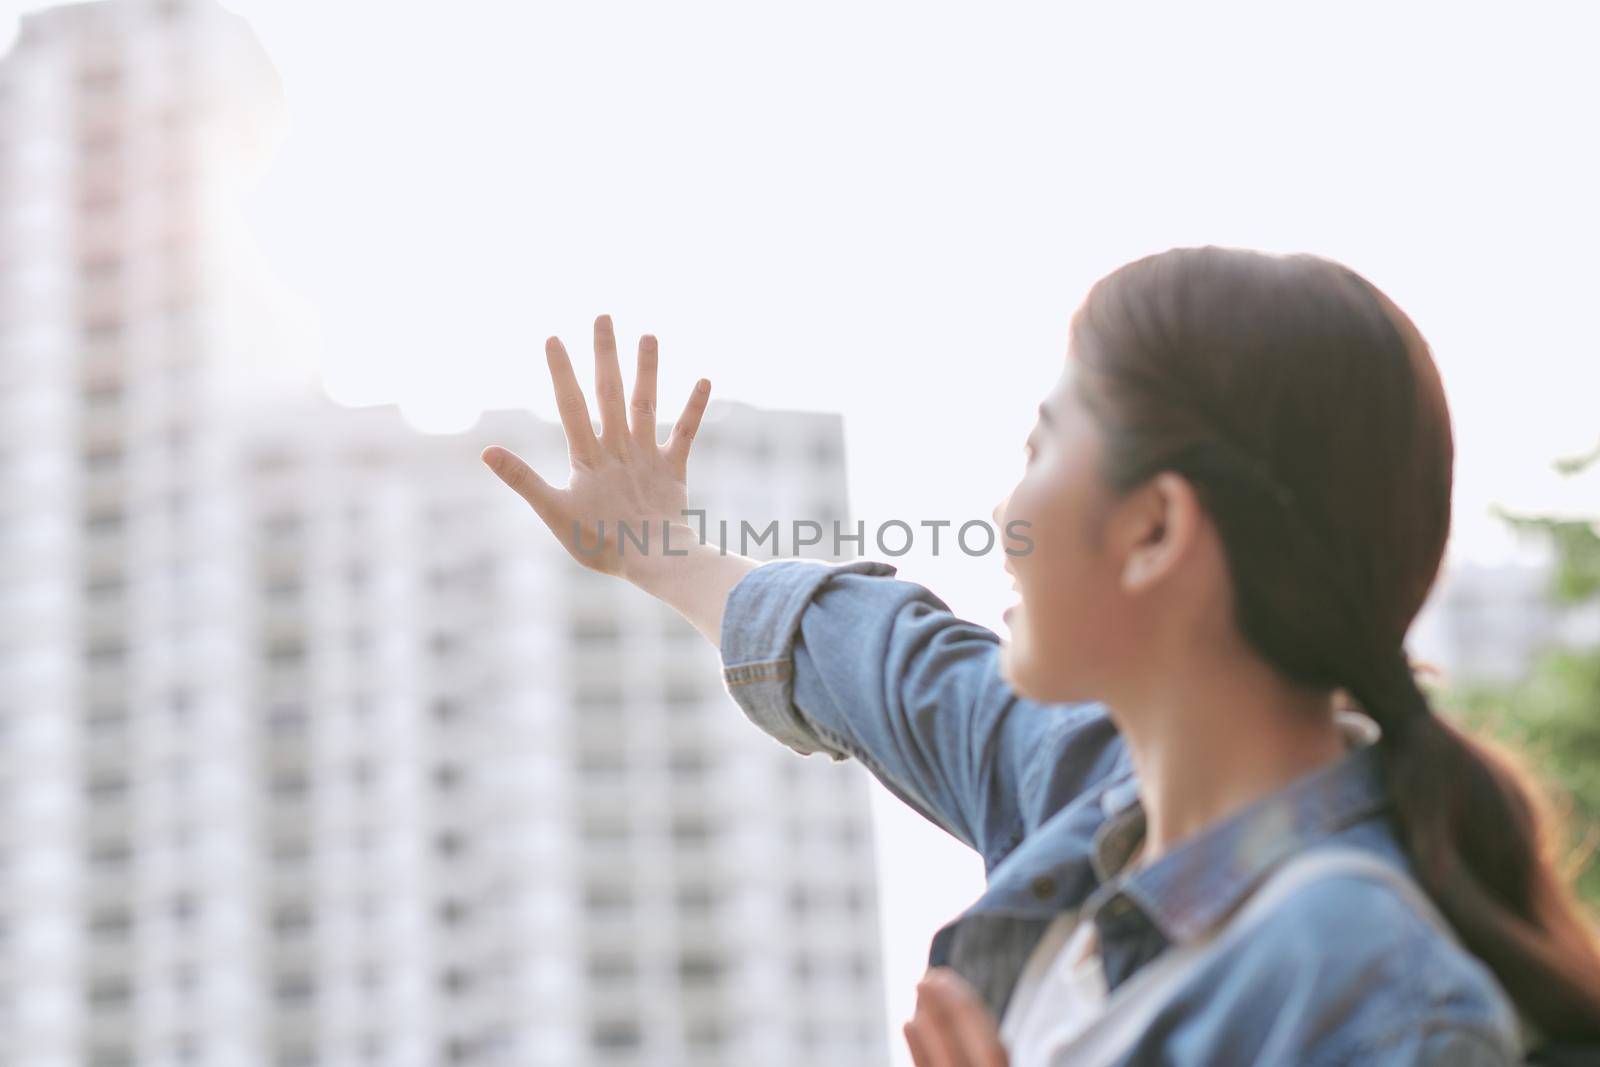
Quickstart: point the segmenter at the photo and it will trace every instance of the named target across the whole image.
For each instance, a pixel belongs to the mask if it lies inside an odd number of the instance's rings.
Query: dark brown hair
[[[1237,621],[1245,638],[1290,680],[1351,696],[1379,725],[1394,818],[1420,881],[1469,949],[1486,963],[1518,1006],[1550,1040],[1600,1040],[1600,938],[1556,868],[1557,840],[1537,789],[1496,749],[1473,739],[1433,712],[1404,651],[1404,637],[1436,578],[1449,532],[1454,446],[1444,390],[1428,346],[1410,319],[1364,277],[1326,258],[1206,247],[1175,249],[1126,264],[1097,283],[1071,321],[1075,380],[1105,439],[1105,480],[1117,493],[1130,490],[1161,469],[1186,476],[1220,532],[1235,593]]]

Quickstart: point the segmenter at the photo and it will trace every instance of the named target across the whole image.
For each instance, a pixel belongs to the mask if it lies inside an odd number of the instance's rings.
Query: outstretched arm
[[[836,759],[857,758],[898,798],[979,852],[991,869],[1031,826],[1047,816],[1050,798],[1066,798],[1119,769],[1120,746],[1102,705],[1038,705],[1014,695],[995,670],[1000,641],[992,631],[957,617],[928,588],[896,578],[893,565],[867,560],[828,564],[810,560],[757,561],[702,542],[685,522],[687,458],[709,396],[709,382],[701,379],[664,445],[656,442],[655,409],[657,345],[650,335],[641,338],[630,425],[610,318],[602,315],[595,322],[595,379],[603,429],[595,436],[584,396],[561,341],[552,337],[545,346],[573,471],[567,488],[555,489],[508,449],[487,447],[481,458],[530,504],[575,560],[587,568],[624,578],[672,606],[722,652],[724,682],[748,718],[800,754],[824,751]],[[622,550],[616,523],[651,529],[651,551]],[[671,556],[659,549],[662,523],[670,533]]]

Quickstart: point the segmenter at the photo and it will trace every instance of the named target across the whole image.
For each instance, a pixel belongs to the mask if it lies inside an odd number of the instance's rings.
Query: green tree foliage
[[[1550,648],[1537,657],[1526,676],[1509,685],[1463,685],[1448,689],[1440,703],[1477,732],[1510,744],[1545,781],[1565,821],[1575,861],[1583,865],[1577,889],[1600,912],[1600,754],[1600,645],[1587,648]],[[1498,515],[1527,536],[1543,538],[1554,550],[1555,564],[1549,593],[1554,603],[1568,607],[1600,602],[1600,503],[1598,499],[1593,519],[1517,516],[1500,509]],[[1594,452],[1556,463],[1557,471],[1572,477],[1600,461],[1599,447]]]

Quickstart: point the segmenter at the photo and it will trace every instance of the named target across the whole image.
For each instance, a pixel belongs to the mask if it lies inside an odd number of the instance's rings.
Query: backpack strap
[[[1420,887],[1406,873],[1367,850],[1346,846],[1306,850],[1277,867],[1232,916],[1202,938],[1166,949],[1111,992],[1102,1011],[1076,1038],[1058,1052],[1052,1063],[1065,1067],[1110,1067],[1117,1064],[1186,980],[1208,963],[1251,936],[1276,906],[1309,883],[1334,875],[1364,877],[1389,886],[1442,934],[1459,944],[1455,934]]]

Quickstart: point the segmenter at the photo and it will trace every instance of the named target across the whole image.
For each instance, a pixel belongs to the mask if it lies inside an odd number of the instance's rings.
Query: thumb
[[[516,454],[500,446],[490,445],[480,455],[480,459],[504,482],[526,500],[546,523],[554,530],[557,524],[556,490]]]

